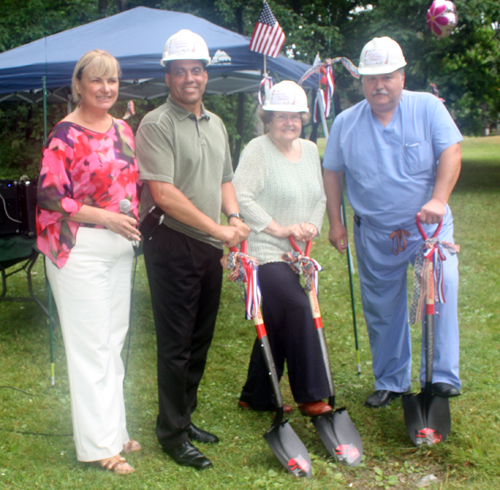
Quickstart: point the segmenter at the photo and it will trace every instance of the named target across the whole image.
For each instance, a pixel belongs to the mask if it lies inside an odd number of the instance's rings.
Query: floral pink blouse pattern
[[[39,249],[60,268],[65,264],[75,243],[78,227],[83,226],[102,228],[102,226],[75,222],[67,219],[79,211],[83,204],[97,207],[119,213],[119,202],[123,199],[130,199],[132,213],[138,217],[138,168],[135,156],[135,143],[133,133],[125,121],[115,119],[111,128],[106,133],[98,133],[66,121],[62,121],[55,126],[43,150],[41,173],[38,184],[37,243]]]

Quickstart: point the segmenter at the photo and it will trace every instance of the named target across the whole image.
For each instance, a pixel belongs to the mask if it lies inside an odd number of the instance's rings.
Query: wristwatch
[[[242,222],[246,222],[245,221],[243,217],[240,213],[231,213],[227,218],[228,222],[233,217],[234,217],[241,220]]]

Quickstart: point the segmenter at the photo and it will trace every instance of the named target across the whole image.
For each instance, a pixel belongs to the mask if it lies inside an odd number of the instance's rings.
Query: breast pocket
[[[405,144],[404,149],[404,159],[406,168],[408,173],[413,174],[430,171],[432,170],[435,162],[432,146],[428,141],[422,141],[424,142],[410,143]]]

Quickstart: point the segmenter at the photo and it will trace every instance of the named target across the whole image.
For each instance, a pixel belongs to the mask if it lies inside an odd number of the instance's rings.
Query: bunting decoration
[[[345,68],[350,72],[352,76],[359,79],[360,77],[357,66],[352,63],[348,58],[342,57],[338,57],[331,59],[327,59],[322,63],[318,56],[316,60],[319,60],[319,64],[313,64],[313,66],[305,72],[297,84],[301,85],[307,79],[311,76],[321,71],[322,66],[332,65],[338,63],[342,63]]]
[[[245,298],[245,305],[246,319],[251,319],[256,315],[260,308],[261,296],[260,288],[258,280],[258,260],[244,253],[232,251],[221,258],[221,264],[223,268],[229,270],[228,279],[234,282],[247,282],[247,290]],[[251,267],[252,273],[246,276],[243,264],[245,260]]]
[[[262,88],[264,88],[264,95],[265,93],[264,101],[266,97],[267,98],[268,93],[270,89],[271,89],[273,85],[273,81],[272,77],[265,73],[261,82],[260,85],[258,93],[258,99],[259,103],[262,107],[263,101],[261,96]]]
[[[275,58],[279,56],[281,50],[284,44],[286,37],[276,18],[272,12],[266,0],[264,0],[264,5],[256,25],[255,26],[252,37],[250,41],[249,49],[256,52]]]
[[[327,59],[323,63],[317,54],[312,67],[304,73],[298,83],[300,86],[308,78],[316,73],[320,74],[319,87],[314,105],[313,118],[313,122],[321,122],[320,111],[324,108],[325,119],[329,117],[331,113],[331,101],[334,95],[335,85],[332,65],[336,63],[342,63],[347,70],[356,78],[359,78],[358,68],[347,58],[343,57],[339,57],[332,59]]]
[[[304,273],[304,287],[306,291],[311,291],[313,283],[317,295],[319,295],[318,282],[318,272],[323,270],[322,266],[317,261],[298,252],[293,251],[282,254],[282,259],[286,262],[288,262],[293,271],[299,274]]]
[[[414,269],[414,286],[413,297],[410,312],[410,323],[413,324],[421,322],[425,298],[429,290],[428,271],[430,262],[425,257],[436,249],[432,256],[433,264],[435,292],[435,302],[441,303],[445,303],[443,284],[443,268],[442,263],[446,258],[443,251],[446,250],[453,255],[460,251],[460,246],[446,241],[439,241],[437,237],[430,237],[422,244],[417,253]]]
[[[331,65],[321,67],[320,71],[322,74],[320,81],[320,87],[324,85],[325,89],[322,88],[318,89],[315,104],[314,103],[313,118],[314,122],[321,122],[322,119],[319,112],[323,107],[325,118],[329,118],[331,111],[331,103],[334,94],[335,86],[332,67]]]

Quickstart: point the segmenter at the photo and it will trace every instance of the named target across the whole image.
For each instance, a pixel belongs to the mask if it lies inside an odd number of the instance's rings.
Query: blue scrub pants
[[[388,390],[396,392],[405,392],[411,389],[411,343],[409,323],[407,292],[407,269],[410,263],[414,263],[417,251],[424,241],[415,225],[408,229],[411,234],[407,239],[407,248],[396,256],[392,252],[392,241],[388,232],[373,228],[361,219],[360,224],[354,224],[354,235],[361,288],[363,308],[368,330],[373,360],[373,369],[376,381],[374,390]],[[445,304],[436,303],[433,373],[433,382],[446,382],[460,390],[461,384],[459,377],[459,338],[457,308],[458,284],[458,258],[445,251],[446,259],[443,263]],[[453,243],[453,221],[451,213],[447,208],[443,226],[439,234],[439,240]],[[420,380],[422,387],[425,383],[425,373],[424,350],[422,345],[422,358],[420,370]],[[422,226],[429,237],[434,233],[436,225]],[[422,332],[425,325],[422,321]]]

